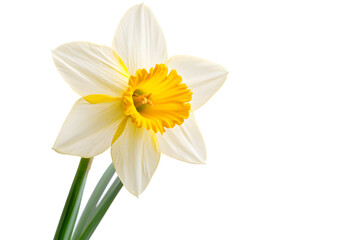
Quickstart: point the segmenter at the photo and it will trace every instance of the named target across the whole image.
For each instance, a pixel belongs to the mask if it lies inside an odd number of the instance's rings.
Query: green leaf
[[[76,220],[80,205],[84,189],[86,182],[88,172],[90,168],[92,162],[92,158],[81,158],[80,162],[69,193],[57,228],[54,238],[54,240],[62,240],[66,239],[67,240],[71,238],[72,233]]]
[[[119,178],[116,178],[111,186],[97,207],[94,215],[90,221],[82,234],[79,239],[80,240],[86,240],[90,239],[90,238],[98,225],[102,219],[108,209],[116,196],[121,189],[123,185]]]
[[[84,209],[80,219],[75,229],[72,239],[79,239],[82,233],[93,217],[96,211],[96,206],[99,200],[115,172],[115,170],[112,163],[110,165],[104,173],[95,188],[92,194],[89,199],[87,204]]]

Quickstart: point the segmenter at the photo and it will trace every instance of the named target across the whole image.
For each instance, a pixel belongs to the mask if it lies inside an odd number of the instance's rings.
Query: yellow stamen
[[[133,96],[133,101],[136,108],[138,108],[140,106],[144,104],[150,104],[148,105],[153,106],[152,101],[148,98],[150,98],[152,94],[151,93],[147,95],[144,94],[140,95],[136,94],[138,93],[134,93]]]

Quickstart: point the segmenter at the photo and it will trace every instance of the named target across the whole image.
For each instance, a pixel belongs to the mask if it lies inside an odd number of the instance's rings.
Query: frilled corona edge
[[[190,102],[192,98],[192,93],[185,83],[182,82],[182,77],[177,74],[176,70],[173,70],[168,73],[168,68],[163,64],[157,64],[155,68],[151,68],[149,72],[147,70],[143,69],[137,71],[135,76],[131,76],[129,80],[129,87],[123,94],[124,113],[131,116],[133,122],[139,127],[143,127],[148,130],[152,130],[155,132],[165,133],[165,128],[173,128],[175,124],[180,125],[188,118],[191,107]]]

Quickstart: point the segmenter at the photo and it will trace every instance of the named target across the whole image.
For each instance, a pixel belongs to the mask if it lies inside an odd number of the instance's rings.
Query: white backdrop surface
[[[207,165],[191,165],[162,156],[159,166],[147,189],[138,200],[123,188],[91,239],[125,239],[129,240],[152,239],[244,239],[248,240],[337,239],[360,239],[360,67],[360,1],[279,1],[184,1],[150,1],[145,2],[153,11],[163,29],[167,40],[169,56],[180,54],[193,55],[222,64],[230,71],[227,80],[223,86],[207,104],[197,111],[197,119],[207,147]],[[38,0],[24,1],[0,1],[0,79],[1,83],[0,104],[1,108],[0,127],[1,164],[0,171],[0,239],[52,239],[69,189],[79,161],[78,157],[57,154],[51,148],[66,116],[78,97],[59,75],[52,61],[51,50],[66,42],[82,40],[110,46],[118,23],[127,9],[140,2],[107,0],[98,1],[82,0],[42,1]],[[92,188],[111,161],[108,151],[94,159],[83,200],[90,195]]]

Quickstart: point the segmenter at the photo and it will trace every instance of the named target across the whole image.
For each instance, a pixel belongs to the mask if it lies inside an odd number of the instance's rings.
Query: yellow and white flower
[[[161,152],[173,158],[191,163],[203,163],[206,158],[205,146],[193,112],[200,107],[218,90],[225,80],[227,75],[226,69],[220,65],[191,56],[174,56],[168,59],[166,43],[162,30],[149,8],[142,4],[133,7],[126,12],[118,26],[113,43],[113,48],[85,42],[73,42],[62,45],[53,51],[53,57],[56,67],[65,80],[81,97],[74,105],[63,125],[54,145],[56,152],[84,157],[92,157],[102,153],[111,146],[111,153],[113,164],[120,179],[129,192],[137,196],[146,188],[159,163]]]

